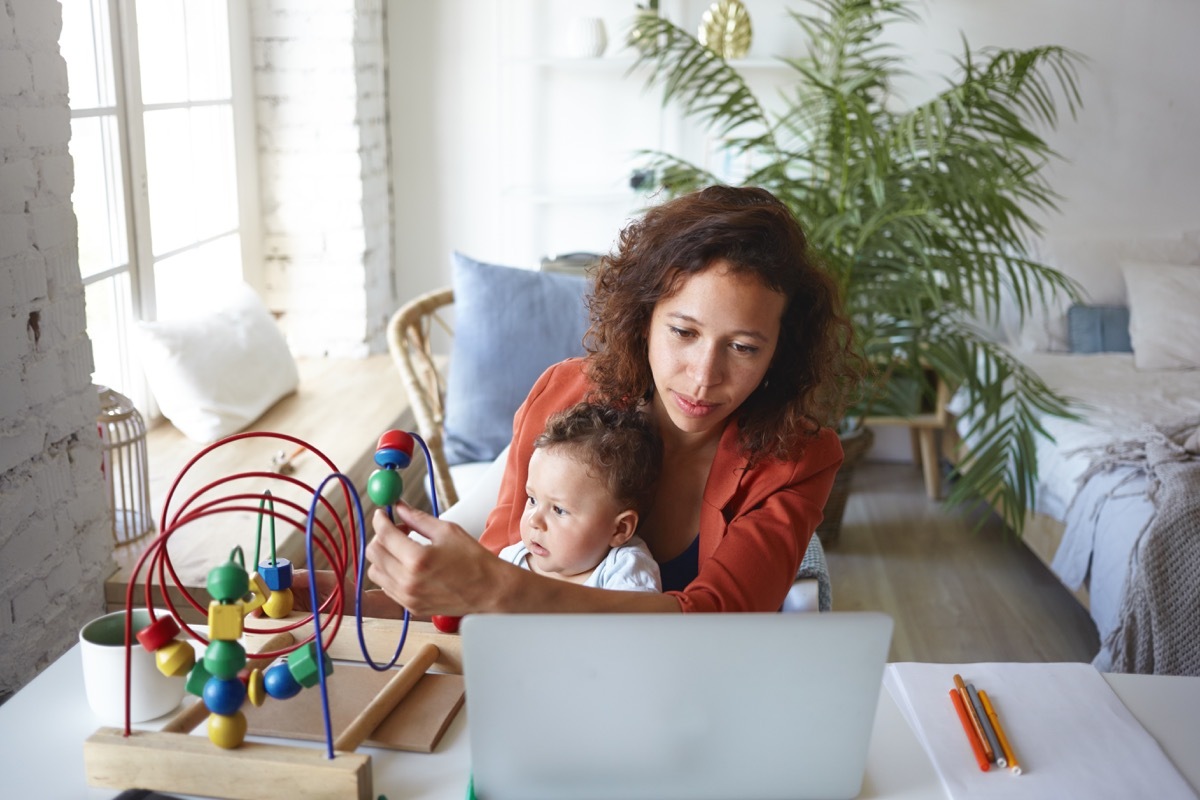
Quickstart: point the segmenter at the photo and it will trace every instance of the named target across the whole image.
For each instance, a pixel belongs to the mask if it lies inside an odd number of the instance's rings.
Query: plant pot
[[[842,520],[853,474],[858,463],[863,459],[873,443],[874,436],[871,430],[863,426],[839,436],[844,452],[844,460],[835,478],[832,489],[824,507],[824,518],[815,531],[823,546],[827,548],[835,544],[839,537]]]

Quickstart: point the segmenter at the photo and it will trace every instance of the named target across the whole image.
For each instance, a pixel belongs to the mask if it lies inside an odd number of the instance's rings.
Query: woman
[[[407,507],[396,507],[396,526],[379,510],[373,520],[375,535],[367,550],[370,577],[391,598],[417,614],[461,615],[474,612],[585,611],[589,612],[778,611],[817,524],[843,456],[838,437],[825,424],[839,416],[844,389],[857,379],[857,361],[850,351],[851,332],[831,278],[810,259],[804,234],[787,208],[765,190],[717,186],[656,206],[622,232],[617,252],[604,260],[596,279],[586,357],[555,364],[538,380],[514,419],[514,435],[498,500],[479,543],[455,525]],[[663,571],[664,594],[596,590],[546,578],[502,562],[492,554],[519,539],[528,464],[534,441],[549,415],[585,400],[641,409],[658,426],[663,442],[663,468],[655,503],[638,529]],[[414,530],[431,540],[426,547],[407,537]]]

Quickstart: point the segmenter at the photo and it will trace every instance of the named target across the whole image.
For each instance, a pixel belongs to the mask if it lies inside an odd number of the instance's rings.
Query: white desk
[[[0,708],[0,781],[5,797],[113,798],[117,791],[87,787],[82,753],[84,740],[99,727],[86,704],[77,645]],[[1158,742],[1193,787],[1200,787],[1200,678],[1175,678],[1112,674],[1105,677],[1121,699]],[[887,690],[882,690],[873,733],[862,797],[912,800],[945,797],[933,767]],[[429,754],[411,754],[364,748],[372,755],[375,793],[387,795],[392,800],[407,798],[434,800],[463,800],[470,760],[464,711],[453,722],[436,752]],[[156,728],[167,718],[139,727]]]

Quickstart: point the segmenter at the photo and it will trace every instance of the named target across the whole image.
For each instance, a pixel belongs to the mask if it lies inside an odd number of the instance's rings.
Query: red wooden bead
[[[375,455],[375,463],[381,467],[394,467],[398,469],[405,469],[411,462],[415,442],[410,434],[397,430],[389,430],[380,437]]]
[[[164,615],[137,633],[136,638],[148,652],[154,652],[174,639],[180,632],[180,628],[173,617]]]
[[[433,615],[431,619],[435,627],[440,631],[444,633],[458,633],[462,617],[461,616]]]

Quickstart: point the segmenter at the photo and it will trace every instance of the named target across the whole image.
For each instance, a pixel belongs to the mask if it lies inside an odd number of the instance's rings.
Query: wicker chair
[[[389,350],[400,373],[416,423],[417,431],[428,446],[433,464],[433,478],[442,507],[450,507],[459,500],[443,448],[443,429],[445,410],[445,377],[439,367],[444,365],[444,360],[434,356],[431,337],[435,324],[452,337],[453,329],[448,320],[448,313],[454,299],[452,288],[443,288],[418,296],[397,310],[390,320],[387,331]]]

